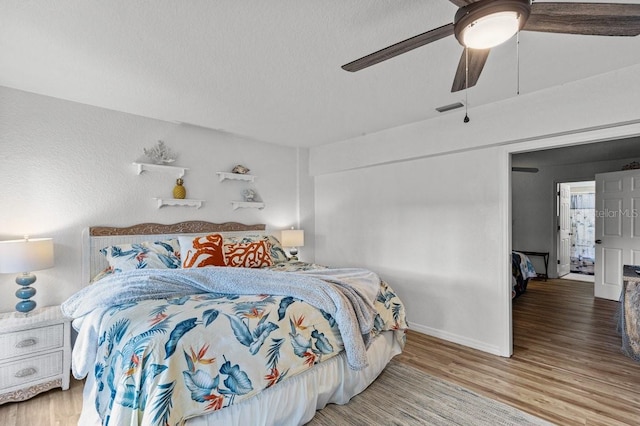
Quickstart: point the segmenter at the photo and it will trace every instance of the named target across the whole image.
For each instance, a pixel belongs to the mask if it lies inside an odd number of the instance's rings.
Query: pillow
[[[288,262],[288,258],[279,240],[275,237],[271,235],[257,234],[249,235],[227,237],[225,239],[225,244],[250,243],[252,242],[265,241],[270,244],[270,254],[273,264],[284,262]]]
[[[208,235],[192,237],[193,236],[180,236],[179,239],[182,264],[182,268],[193,268],[211,266],[226,266],[223,248],[223,237],[219,234],[208,234]]]
[[[263,235],[252,235],[236,237],[224,237],[220,234],[215,233],[201,236],[179,236],[179,240],[182,263],[182,268],[188,268],[212,266],[223,266],[253,268],[259,268],[272,265],[279,262],[286,261],[286,255],[279,242],[275,237]],[[275,252],[276,258],[274,263],[273,257]],[[272,240],[275,244],[275,250],[273,245]]]
[[[227,266],[235,267],[256,268],[260,268],[273,265],[273,264],[270,252],[271,252],[271,244],[265,240],[246,243],[236,243],[224,244],[224,253]]]
[[[96,275],[90,282],[90,284],[92,284],[103,278],[104,278],[113,274],[114,272],[113,267],[109,266],[97,274]]]
[[[99,250],[106,258],[111,268],[113,273],[138,269],[171,269],[180,268],[180,255],[179,242],[175,239],[161,241],[147,242],[109,246]]]

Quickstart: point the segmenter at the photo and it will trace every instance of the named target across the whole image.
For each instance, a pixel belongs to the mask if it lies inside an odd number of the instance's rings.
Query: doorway
[[[558,275],[562,278],[580,281],[594,282],[595,260],[595,251],[596,247],[595,236],[596,207],[595,202],[595,181],[590,180],[586,181],[558,183],[559,193],[561,188],[567,189],[567,203],[558,202],[559,209],[568,208],[567,212],[560,213],[559,223],[562,223],[561,217],[566,217],[568,222],[566,226],[567,241],[566,260],[567,266],[562,274],[559,265],[564,262],[559,262]],[[559,231],[559,241],[562,241],[562,235]],[[559,257],[565,257],[560,249]]]
[[[505,165],[504,180],[509,183],[502,188],[502,198],[507,201],[504,204],[505,248],[504,257],[515,247],[526,247],[530,250],[549,251],[551,264],[555,264],[558,258],[556,210],[556,184],[559,182],[592,180],[596,174],[620,169],[630,162],[640,159],[640,122],[624,125],[600,131],[587,131],[569,135],[561,135],[505,146],[502,152]],[[513,353],[511,306],[512,301],[509,297],[504,310],[505,324],[505,346]],[[526,168],[536,172],[526,173],[518,172]],[[511,289],[511,283],[505,280],[505,288]],[[548,271],[557,277],[555,267]]]

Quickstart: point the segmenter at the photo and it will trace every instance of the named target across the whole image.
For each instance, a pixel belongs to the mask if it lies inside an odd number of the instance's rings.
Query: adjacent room
[[[6,0],[0,14],[0,290],[0,424],[247,424],[425,424],[566,424],[633,424],[640,410],[640,352],[621,318],[633,314],[621,298],[632,286],[622,265],[640,265],[638,202],[640,194],[640,3],[506,0],[281,2]],[[497,13],[513,29],[491,45],[476,45],[470,37],[483,19]]]

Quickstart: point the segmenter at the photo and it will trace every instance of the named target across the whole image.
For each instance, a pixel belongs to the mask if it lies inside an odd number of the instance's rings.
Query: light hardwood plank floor
[[[397,359],[431,374],[560,425],[640,425],[640,365],[620,353],[620,336],[616,333],[615,316],[618,303],[593,298],[593,284],[566,280],[531,281],[527,292],[513,303],[514,340],[514,355],[510,358],[502,358],[415,332],[409,331],[405,351]],[[69,391],[52,390],[20,403],[10,403],[0,406],[0,426],[47,425],[76,425],[81,407],[82,382],[73,380]]]
[[[560,425],[640,425],[640,364],[621,354],[621,339],[616,330],[616,314],[618,302],[593,298],[593,283],[564,280],[530,281],[526,294],[513,301],[513,319],[514,353],[511,358],[502,358],[410,331],[405,352],[399,356],[400,360],[431,374]]]

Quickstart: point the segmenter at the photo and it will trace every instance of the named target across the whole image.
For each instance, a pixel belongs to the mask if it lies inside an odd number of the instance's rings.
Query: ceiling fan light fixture
[[[470,49],[489,49],[505,42],[524,26],[529,16],[531,7],[529,0],[498,0],[494,1],[479,1],[460,8],[456,14],[454,22],[454,33],[460,44]]]
[[[485,49],[494,47],[503,43],[512,37],[519,30],[519,15],[515,12],[499,12],[481,18],[473,22],[463,29],[461,34],[463,45],[469,48],[476,49]]]

